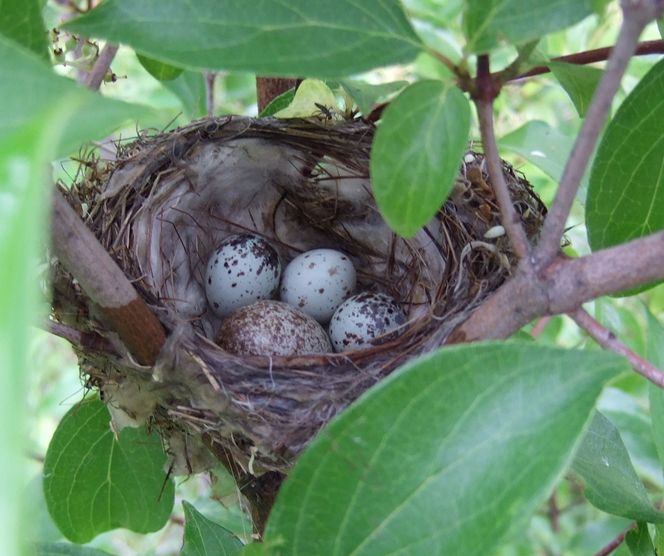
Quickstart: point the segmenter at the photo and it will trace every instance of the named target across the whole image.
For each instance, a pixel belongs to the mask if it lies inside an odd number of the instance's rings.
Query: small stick
[[[621,533],[612,540],[595,554],[595,556],[607,556],[614,552],[624,541],[627,531]]]
[[[636,372],[658,386],[664,388],[664,372],[659,369],[646,360],[639,356],[619,340],[609,329],[605,327],[595,319],[586,311],[582,308],[579,309],[573,313],[569,313],[569,315],[579,327],[586,331],[595,341],[603,347],[624,357],[628,360]]]
[[[99,89],[104,78],[107,73],[118,50],[118,45],[108,43],[104,46],[86,80],[86,86],[92,90],[97,90]]]
[[[108,353],[115,355],[116,351],[111,343],[105,338],[95,333],[83,332],[53,320],[47,319],[46,324],[41,328],[54,335],[69,341],[70,343],[79,345],[86,349]]]
[[[480,55],[478,59],[477,97],[474,99],[478,115],[483,147],[493,187],[501,212],[501,219],[513,246],[515,254],[529,265],[530,246],[520,218],[514,207],[504,175],[498,153],[493,125],[493,100],[497,92],[495,83],[490,79],[489,60],[487,55]]]
[[[607,60],[611,54],[614,47],[610,46],[557,57],[551,59],[552,62],[564,62],[577,65],[586,65]],[[664,40],[652,40],[639,43],[634,54],[639,55],[659,54],[664,53]],[[507,78],[507,81],[513,81],[548,73],[552,70],[547,66],[536,66],[518,75]],[[497,77],[503,75],[503,71],[493,74]]]
[[[541,239],[535,252],[535,263],[538,268],[543,268],[553,261],[559,251],[565,225],[585,170],[598,139],[610,109],[612,101],[620,85],[622,77],[632,56],[636,50],[639,37],[644,28],[655,16],[655,0],[642,0],[638,2],[631,2],[626,0],[622,2],[624,18],[616,44],[610,55],[605,72],[596,90],[579,134],[565,168],[553,203],[542,228]]]
[[[208,117],[213,117],[214,115],[215,95],[214,90],[214,86],[217,75],[217,72],[207,72],[203,75],[205,76],[206,96],[206,108]]]

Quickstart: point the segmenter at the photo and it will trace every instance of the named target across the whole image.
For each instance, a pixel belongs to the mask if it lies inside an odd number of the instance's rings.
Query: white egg
[[[272,298],[277,294],[281,270],[281,266],[277,252],[267,241],[260,237],[248,234],[229,235],[212,254],[208,262],[205,283],[206,296],[214,312],[220,316],[225,316],[239,308],[253,303],[259,300]]]
[[[284,270],[281,286],[281,300],[299,309],[322,323],[327,322],[340,304],[352,293],[356,283],[356,271],[348,256],[341,252],[330,249],[317,249],[303,253],[292,260]]]
[[[328,353],[332,351],[328,337],[322,326],[311,317],[283,302],[268,300],[263,300],[242,308],[227,317],[222,324],[217,342],[226,351],[239,355],[275,355],[288,356],[315,353]]]
[[[364,292],[347,299],[335,312],[331,319],[328,332],[334,349],[338,352],[349,351],[371,346],[371,340],[388,333],[406,322],[406,316],[402,309],[392,297],[381,293]]]

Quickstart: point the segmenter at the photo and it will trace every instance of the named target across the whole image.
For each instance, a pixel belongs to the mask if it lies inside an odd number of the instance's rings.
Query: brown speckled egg
[[[262,300],[239,309],[225,319],[219,332],[217,342],[222,349],[237,355],[267,355],[287,356],[317,353],[327,353],[332,351],[328,337],[322,326],[311,317],[283,302],[268,300]]]
[[[205,282],[206,295],[212,309],[218,315],[223,317],[244,306],[249,305],[261,299],[269,299],[275,296],[279,285],[281,266],[277,252],[264,238],[250,234],[238,234],[227,237],[211,255],[207,267]]]
[[[329,336],[335,351],[340,352],[359,349],[371,346],[371,340],[390,332],[406,322],[406,317],[402,309],[392,297],[381,293],[364,292],[348,299],[338,307],[330,321],[329,328]]]

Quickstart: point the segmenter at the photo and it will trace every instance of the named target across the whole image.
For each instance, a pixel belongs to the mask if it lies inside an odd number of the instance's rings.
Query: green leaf
[[[205,80],[203,74],[197,71],[185,71],[175,79],[170,81],[163,81],[162,85],[167,89],[174,93],[181,101],[185,115],[190,119],[196,119],[207,114]]]
[[[580,117],[584,117],[589,106],[597,86],[603,74],[602,70],[593,67],[562,62],[549,62],[547,65],[566,92],[573,103]]]
[[[408,85],[408,81],[398,81],[374,85],[362,81],[349,79],[339,81],[339,85],[344,88],[356,104],[363,115],[368,115],[371,111],[372,107],[380,100],[385,98],[395,93]]]
[[[26,439],[24,422],[26,382],[29,370],[28,353],[31,326],[38,321],[38,274],[34,265],[45,239],[44,231],[47,220],[48,192],[48,165],[54,154],[54,141],[58,140],[75,108],[70,98],[59,98],[37,118],[27,121],[22,128],[0,141],[0,285],[0,392],[0,444],[4,452],[0,460],[0,476],[3,482],[0,493],[0,519],[3,529],[0,539],[0,554],[22,554],[21,546],[25,541],[25,529],[19,523],[25,509],[24,486]]]
[[[206,556],[210,555],[229,556],[239,553],[243,546],[242,542],[229,531],[220,525],[209,519],[195,509],[189,502],[183,501],[185,516],[184,545],[180,556]]]
[[[664,19],[661,19],[657,21],[657,25],[660,33],[660,35],[664,40]]]
[[[625,536],[625,542],[632,556],[657,556],[649,533],[647,523],[638,523],[637,528],[629,531]]]
[[[513,44],[522,44],[546,34],[563,29],[593,13],[593,0],[560,0],[553,2],[546,0],[468,0],[464,18],[464,30],[468,43],[467,50],[476,53],[487,52],[505,40]]]
[[[574,142],[573,138],[563,134],[557,129],[542,121],[534,120],[509,133],[498,140],[499,147],[517,154],[532,163],[552,178],[555,182],[559,182],[561,176]],[[587,187],[587,174],[582,181],[582,187]]]
[[[338,116],[338,107],[335,95],[325,82],[315,79],[305,79],[300,84],[295,92],[292,102],[288,106],[274,114],[275,117],[282,118],[304,118],[316,115],[320,115],[323,110],[327,110],[334,116]]]
[[[86,543],[100,533],[119,527],[124,527],[136,532],[145,533],[158,530],[168,521],[174,500],[174,486],[164,470],[166,459],[159,437],[155,433],[148,435],[144,429],[124,428],[116,439],[110,427],[110,416],[104,404],[95,397],[78,403],[62,419],[51,440],[44,463],[44,490],[49,512],[65,537],[76,543]]]
[[[585,482],[585,496],[593,505],[608,513],[637,520],[664,522],[664,513],[657,511],[651,504],[644,486],[636,474],[618,431],[612,423],[597,411],[573,461],[573,469]]]
[[[41,14],[41,3],[37,0],[0,0],[0,34],[14,41],[32,51],[44,60],[48,60],[47,34]]]
[[[586,209],[586,218],[588,237],[591,248],[596,250],[626,242],[664,229],[664,173],[664,136],[661,123],[664,119],[664,60],[660,60],[641,80],[624,101],[609,124],[600,143],[591,172]]]
[[[60,542],[55,542],[51,543],[34,543],[34,556],[108,556],[109,553],[89,547]]]
[[[421,81],[405,89],[386,109],[374,140],[371,155],[371,174],[373,191],[379,208],[390,227],[404,237],[412,236],[433,217],[443,203],[454,184],[467,143],[470,124],[470,110],[467,98],[454,86],[447,86],[437,81]]]
[[[276,113],[286,108],[294,100],[296,88],[294,87],[272,99],[266,107],[260,112],[259,116],[260,118],[272,116]]]
[[[604,382],[625,369],[622,360],[605,352],[570,351],[523,343],[504,342],[447,347],[404,366],[372,389],[325,428],[302,455],[281,490],[267,525],[265,540],[282,539],[285,545],[274,554],[313,555],[457,554],[467,556],[492,554],[509,532],[520,534],[525,521],[544,502],[567,464]]]
[[[386,65],[410,62],[422,46],[396,0],[319,0],[315,2],[308,0],[261,0],[253,3],[250,10],[244,0],[198,0],[194,4],[175,0],[108,0],[86,15],[65,25],[69,30],[90,36],[128,44],[143,54],[180,66],[203,69],[247,71],[265,75],[320,77],[342,77]]]
[[[136,55],[139,61],[145,70],[156,79],[160,81],[170,81],[181,75],[184,70],[183,68],[170,65],[137,53]]]
[[[0,75],[12,77],[0,79],[0,139],[21,128],[41,113],[57,103],[64,97],[70,97],[78,104],[69,124],[58,139],[55,156],[61,157],[78,150],[84,141],[101,138],[105,136],[122,123],[132,118],[150,114],[150,109],[102,97],[78,86],[72,81],[54,74],[51,67],[31,53],[19,47],[14,43],[0,36]]]

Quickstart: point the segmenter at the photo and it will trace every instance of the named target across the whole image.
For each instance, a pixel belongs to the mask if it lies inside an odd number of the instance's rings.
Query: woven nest
[[[154,369],[138,365],[96,315],[95,308],[64,268],[54,263],[54,319],[83,331],[95,331],[109,338],[117,348],[111,353],[76,345],[82,372],[90,385],[99,388],[117,424],[146,422],[160,431],[178,472],[200,471],[213,462],[201,439],[218,444],[248,471],[287,470],[296,456],[322,426],[375,383],[404,363],[445,343],[447,335],[508,277],[516,262],[504,233],[482,154],[470,151],[465,155],[452,195],[432,220],[411,239],[399,238],[388,228],[376,208],[370,189],[369,158],[375,126],[361,121],[286,120],[228,117],[199,121],[176,131],[138,140],[120,149],[118,160],[111,164],[88,159],[78,183],[62,192],[133,283],[167,330],[168,340]],[[202,280],[209,255],[226,236],[242,231],[262,235],[276,247],[284,264],[303,251],[324,246],[347,252],[358,271],[358,290],[385,292],[398,299],[409,319],[401,334],[384,337],[371,348],[347,353],[289,357],[240,357],[225,352],[213,342],[221,321],[208,309]],[[545,210],[526,180],[505,163],[503,169],[516,207],[531,238],[537,235]]]

